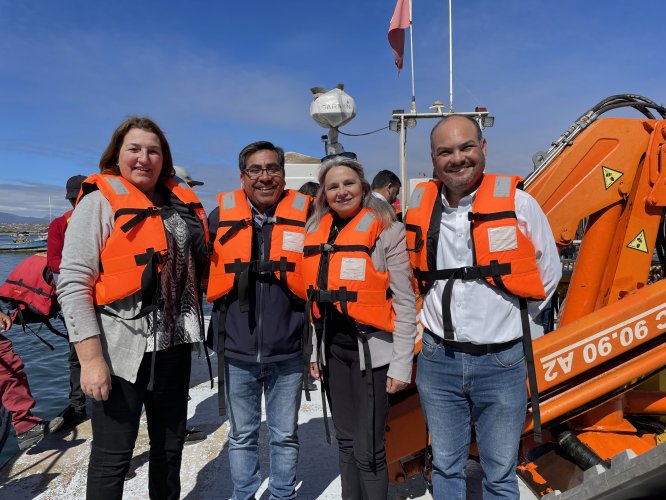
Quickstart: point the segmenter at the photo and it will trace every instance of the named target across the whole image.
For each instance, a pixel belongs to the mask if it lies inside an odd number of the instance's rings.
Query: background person
[[[35,401],[30,391],[27,377],[24,371],[24,365],[20,357],[13,349],[12,342],[2,334],[6,332],[12,327],[12,319],[0,309],[0,399],[3,405],[11,414],[11,421],[17,436],[18,445],[20,450],[25,450],[41,441],[47,434],[55,431],[62,426],[63,419],[59,416],[48,422],[35,415],[30,411],[35,405]]]
[[[65,233],[82,184],[86,177],[82,175],[76,175],[69,178],[66,183],[66,198],[70,203],[72,208],[52,221],[48,227],[47,248],[47,265],[53,274],[56,283],[60,269]],[[70,384],[69,402],[68,406],[62,413],[63,421],[62,430],[70,429],[87,419],[86,398],[80,384],[80,376],[81,368],[74,345],[70,344],[69,362]]]
[[[174,165],[175,176],[183,180],[191,187],[200,186],[204,185],[204,182],[192,179],[192,178],[188,170],[183,167]],[[190,444],[201,441],[206,439],[206,434],[202,431],[194,429],[186,429],[185,434],[185,444]],[[198,343],[196,349],[198,353],[200,345]],[[188,400],[192,399],[188,394]]]
[[[361,165],[355,160],[339,156],[323,161],[318,179],[322,187],[317,196],[314,213],[308,222],[304,251],[303,274],[309,300],[315,302],[318,310],[315,321],[322,337],[313,356],[311,372],[316,379],[323,373],[323,383],[330,405],[338,444],[343,499],[387,499],[388,485],[384,436],[388,407],[388,395],[404,389],[411,378],[416,327],[416,311],[411,272],[406,246],[404,225],[396,221],[392,206],[372,195]],[[325,250],[325,244],[336,245],[336,250]]]
[[[425,328],[418,363],[416,382],[431,438],[433,458],[432,484],[434,499],[464,498],[466,490],[464,467],[469,453],[472,422],[484,476],[482,485],[484,498],[519,498],[516,471],[519,443],[526,412],[526,371],[522,340],[521,302],[527,297],[540,298],[530,304],[530,315],[535,318],[555,290],[561,275],[561,266],[548,222],[537,202],[526,193],[516,188],[519,178],[484,174],[486,143],[476,120],[463,115],[453,115],[442,119],[431,131],[431,156],[437,181],[417,185],[406,218],[407,227],[418,226],[425,241],[423,245],[409,243],[410,248],[417,248],[411,258],[420,293],[425,294],[420,318]],[[490,230],[484,214],[515,213],[515,217],[493,218]],[[520,260],[524,268],[521,275],[513,265]],[[502,275],[495,272],[502,265]]]
[[[316,195],[319,188],[319,183],[311,181],[307,181],[309,182],[306,182],[300,187],[298,191],[314,198]]]
[[[70,336],[81,362],[81,387],[92,399],[92,446],[88,470],[87,499],[120,498],[138,432],[142,406],[145,406],[150,441],[148,490],[151,498],[178,499],[180,491],[180,468],[184,438],[191,362],[191,344],[202,340],[199,284],[207,265],[207,234],[205,213],[191,188],[172,179],[174,172],[169,144],[159,126],[148,118],[130,117],[117,128],[100,160],[100,174],[93,175],[83,183],[82,194],[67,229],[58,285],[58,294]]]
[[[197,186],[203,186],[204,182],[192,179],[191,175],[190,175],[188,170],[183,167],[179,166],[174,166],[175,175],[185,181],[189,186],[193,188]]]
[[[372,181],[371,186],[374,195],[385,201],[391,205],[395,202],[399,193],[401,186],[401,182],[397,175],[389,170],[382,170],[376,174]]]
[[[376,174],[372,181],[371,186],[372,191],[375,196],[385,201],[391,205],[395,206],[402,185],[398,176],[390,170],[382,170]],[[399,203],[396,212],[396,216],[399,221],[402,221],[402,215]]]
[[[303,379],[302,336],[304,324],[304,293],[300,270],[305,229],[311,198],[300,193],[285,189],[284,151],[266,140],[247,145],[239,154],[241,190],[218,194],[219,205],[209,216],[213,249],[206,300],[214,302],[209,333],[216,339],[219,371],[218,386],[224,388],[230,423],[229,438],[229,457],[234,500],[253,499],[261,484],[258,441],[261,418],[262,392],[265,397],[267,422],[270,435],[270,474],[268,488],[271,498],[296,499],[296,473],[299,449],[297,425]]]

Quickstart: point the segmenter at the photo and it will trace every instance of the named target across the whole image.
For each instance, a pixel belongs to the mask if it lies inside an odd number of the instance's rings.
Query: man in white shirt
[[[390,204],[394,203],[399,193],[401,186],[401,182],[395,173],[388,170],[382,170],[376,174],[372,181],[371,187],[374,196],[384,200]]]
[[[397,198],[401,187],[401,182],[396,174],[389,170],[382,170],[376,174],[372,181],[371,186],[373,196],[383,200],[395,207]],[[396,208],[396,215],[399,221],[402,221],[402,214]]]
[[[435,173],[441,184],[430,181],[415,190],[406,219],[407,229],[416,232],[422,243],[416,245],[411,259],[415,275],[424,298],[421,319],[425,329],[416,380],[433,447],[433,491],[435,499],[465,498],[465,479],[464,466],[468,456],[473,424],[484,476],[483,483],[484,498],[519,498],[516,472],[518,447],[526,413],[527,395],[525,383],[526,375],[522,337],[527,318],[520,313],[528,298],[534,298],[525,309],[535,319],[554,292],[561,276],[561,264],[548,222],[535,199],[517,188],[518,178],[484,174],[486,142],[476,121],[464,115],[452,115],[441,120],[431,132],[431,155]],[[518,273],[517,254],[527,265],[527,273]]]

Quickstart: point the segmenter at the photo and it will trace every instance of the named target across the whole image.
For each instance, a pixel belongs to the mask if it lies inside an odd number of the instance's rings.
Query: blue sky
[[[397,77],[386,35],[395,0],[340,0],[336,2],[274,1],[166,1],[0,0],[0,211],[37,216],[48,215],[50,196],[54,215],[65,210],[64,184],[69,175],[93,173],[114,128],[130,113],[152,116],[167,133],[176,163],[187,167],[193,176],[206,182],[198,191],[208,211],[213,208],[215,193],[238,188],[237,154],[245,144],[264,138],[292,151],[322,156],[321,129],[309,116],[311,86],[333,87],[341,81],[356,101],[357,117],[341,130],[356,134],[386,126],[394,108],[410,109],[411,90],[408,55],[401,76]],[[666,97],[662,22],[666,17],[666,1],[621,2],[454,0],[454,104],[457,112],[485,105],[496,118],[495,127],[487,130],[489,171],[526,175],[531,169],[531,154],[547,147],[574,119],[602,99],[616,93],[637,93],[664,104]],[[417,109],[424,113],[435,99],[449,102],[447,0],[413,0]],[[347,150],[357,152],[370,177],[383,167],[398,171],[398,135],[388,130],[362,138],[340,138]],[[408,133],[409,174],[431,171],[427,137],[433,122],[422,121]]]

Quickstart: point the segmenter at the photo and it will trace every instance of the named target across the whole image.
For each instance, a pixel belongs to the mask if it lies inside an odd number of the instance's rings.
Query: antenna
[[[409,21],[410,49],[411,72],[412,88],[412,96],[411,109],[412,113],[416,113],[415,86],[414,65],[413,31],[412,5],[412,0],[409,0]]]
[[[449,46],[450,68],[450,101],[449,112],[452,113],[454,112],[453,101],[453,66],[452,33],[452,0],[449,0]]]

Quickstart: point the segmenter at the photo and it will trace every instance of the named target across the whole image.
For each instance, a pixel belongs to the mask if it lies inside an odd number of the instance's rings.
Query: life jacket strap
[[[226,330],[226,320],[228,308],[228,304],[222,299],[217,299],[216,304],[220,309],[213,310],[209,324],[205,344],[206,354],[208,348],[216,351],[218,366],[218,410],[220,416],[226,416],[226,411],[225,390],[227,390],[225,372],[225,357],[224,353]],[[214,329],[217,324],[217,331]],[[217,315],[216,319],[213,315]]]
[[[492,260],[490,264],[482,266],[469,266],[458,268],[428,271],[423,271],[419,269],[414,269],[414,274],[418,281],[420,288],[427,287],[429,283],[432,283],[437,280],[447,280],[444,286],[441,298],[444,335],[444,340],[454,340],[454,332],[451,314],[451,303],[453,286],[456,280],[461,280],[466,281],[490,278],[501,281],[500,277],[511,273],[511,263],[501,263]]]
[[[196,209],[200,209],[204,208],[201,202],[188,202],[190,203],[186,203],[186,206],[192,209],[192,210]]]
[[[295,262],[290,262],[284,256],[277,260],[257,260],[246,262],[236,258],[234,262],[225,264],[225,273],[234,274],[234,286],[238,292],[239,305],[241,312],[248,312],[250,311],[248,294],[251,274],[270,275],[279,271],[280,277],[280,282],[287,288],[287,272],[295,272],[296,266]]]
[[[424,271],[418,268],[414,269],[414,274],[419,281],[433,282],[439,280],[461,279],[462,280],[476,280],[511,274],[511,263],[503,263],[501,264],[497,261],[492,261],[490,264],[482,266],[470,266],[438,270]]]
[[[298,220],[294,219],[290,219],[278,216],[272,216],[266,218],[265,223],[287,225],[299,227],[305,227],[305,221]]]
[[[122,208],[116,211],[114,215],[114,220],[123,215],[135,215],[129,221],[122,225],[120,229],[125,233],[127,233],[138,224],[149,217],[159,215],[160,211],[160,208],[153,206],[142,209]]]
[[[227,273],[240,274],[248,270],[257,274],[271,274],[274,272],[295,272],[296,264],[287,260],[286,257],[281,257],[279,261],[271,260],[259,260],[244,262],[239,259],[237,259],[232,263],[225,264],[225,272]]]
[[[26,289],[36,294],[45,296],[50,297],[52,294],[40,288],[31,287],[24,282],[21,277],[18,281],[7,279],[6,283],[12,284]]]
[[[364,373],[367,382],[366,387],[367,409],[368,407],[366,427],[367,425],[368,459],[370,466],[374,468],[376,460],[375,453],[375,435],[374,430],[375,410],[375,406],[374,402],[375,396],[371,355],[368,340],[366,334],[359,330],[355,321],[354,322],[348,312],[346,301],[340,301],[340,306],[343,314],[349,323],[356,336],[360,342],[363,350],[365,368]]]
[[[362,252],[371,255],[371,250],[369,247],[362,245],[338,245],[331,243],[322,243],[317,245],[308,245],[304,246],[303,251],[304,256],[306,257],[318,254],[341,252],[341,251],[348,252]]]
[[[405,223],[405,227],[406,231],[410,231],[415,233],[415,239],[414,248],[407,248],[407,251],[416,252],[420,252],[424,244],[422,229],[419,225]]]
[[[488,213],[490,214],[482,213],[478,213],[468,212],[468,220],[471,222],[484,222],[500,220],[505,219],[517,219],[516,212],[514,211],[500,211],[502,212]]]
[[[245,227],[252,225],[252,219],[243,219],[236,221],[219,221],[219,227],[226,227],[230,228],[218,239],[219,244],[223,245],[232,237],[238,232]]]
[[[333,303],[338,302],[342,303],[351,302],[356,302],[358,298],[358,292],[346,290],[346,286],[336,290],[316,290],[311,287],[308,291],[308,299],[311,301],[321,303]]]
[[[154,248],[147,248],[145,253],[134,255],[135,264],[138,266],[145,265],[144,269],[141,275],[141,310],[134,316],[130,318],[122,318],[132,320],[141,318],[157,310],[159,301],[160,287],[159,265],[164,263],[166,258],[166,253],[156,252]],[[121,318],[121,316],[111,311],[107,308],[101,307],[101,312],[110,316]]]
[[[320,389],[321,396],[325,437],[327,443],[331,444],[331,436],[328,421],[327,407],[328,381],[322,361],[321,345],[326,335],[326,311],[323,318],[316,318],[312,317],[312,306],[312,302],[308,301],[305,306],[306,310],[306,321],[304,325],[303,335],[304,343],[303,347],[304,373],[303,387],[305,391],[307,401],[311,401],[308,386],[308,377],[310,373],[310,360],[312,352],[312,329],[315,333],[316,357],[316,362],[319,368],[321,391]],[[312,318],[312,323],[309,322]]]
[[[145,253],[135,255],[134,257],[136,265],[146,265],[150,260],[154,258],[158,264],[163,264],[166,259],[166,255],[163,255],[162,252],[155,252],[155,248],[147,248]]]
[[[527,371],[530,395],[530,403],[532,411],[534,439],[537,443],[542,443],[542,434],[538,387],[532,343],[528,314],[527,299],[520,297],[519,301],[521,316],[521,321],[523,333],[522,338]]]

